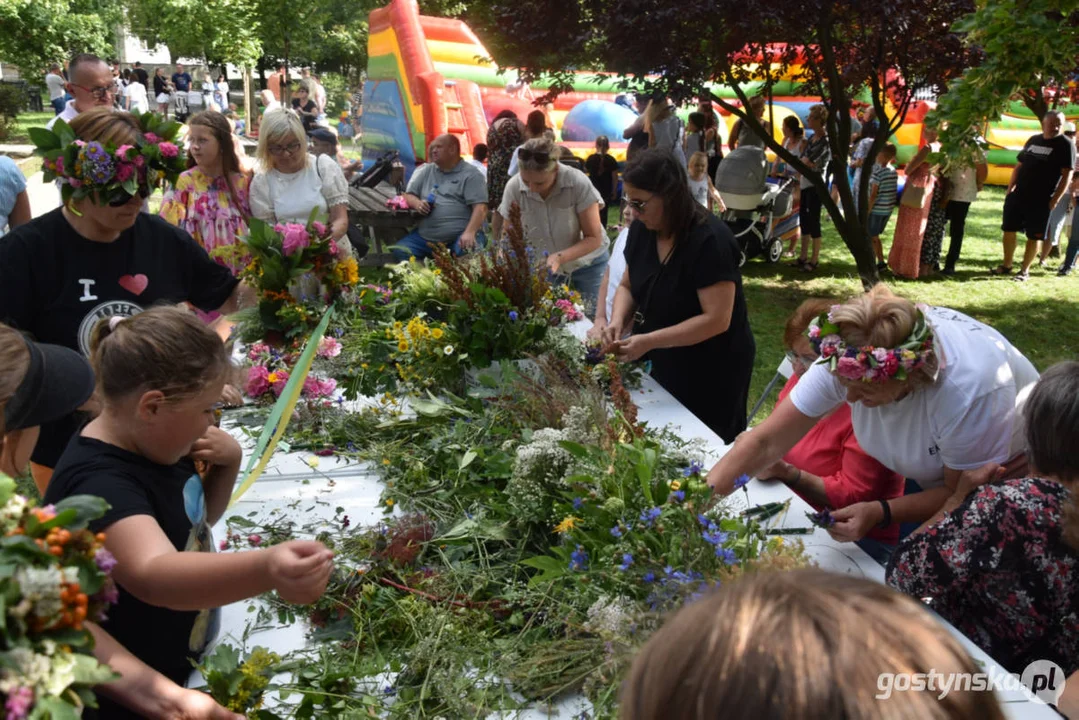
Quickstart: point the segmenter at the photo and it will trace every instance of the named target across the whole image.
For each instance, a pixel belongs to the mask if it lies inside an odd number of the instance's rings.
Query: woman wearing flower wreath
[[[97,107],[74,118],[70,127],[58,122],[53,131],[32,130],[34,140],[45,153],[46,180],[62,179],[63,206],[16,229],[0,242],[0,320],[32,334],[39,341],[61,345],[88,354],[91,331],[100,318],[114,316],[132,316],[159,302],[187,302],[204,311],[228,314],[237,311],[244,288],[228,269],[214,262],[189,234],[160,218],[140,211],[144,199],[164,180],[175,181],[186,164],[181,150],[169,140],[180,126],[149,115],[146,128],[130,113]],[[53,468],[81,420],[71,415],[44,426],[33,457],[35,479],[43,493]]]
[[[94,389],[94,375],[87,360],[71,349],[28,341],[13,329],[0,324],[0,476],[17,476],[24,472],[39,435],[40,426],[70,413],[89,399]],[[240,716],[226,710],[205,693],[180,687],[136,658],[110,635],[92,622],[85,625],[95,640],[94,655],[98,661],[110,666],[121,678],[94,688],[96,694],[110,698],[145,717],[173,720],[239,720]],[[22,718],[13,699],[28,709],[37,699],[24,687],[7,693],[6,718]],[[93,711],[84,711],[83,717],[90,718]]]
[[[213,251],[235,245],[238,238],[247,233],[247,221],[251,214],[249,195],[250,177],[242,171],[235,149],[228,121],[219,112],[207,111],[193,116],[188,123],[190,154],[187,163],[188,169],[180,175],[173,189],[166,194],[160,209],[161,217],[188,232],[203,249],[237,275],[248,259],[237,253],[228,258]]]
[[[840,541],[858,541],[874,528],[905,522],[926,522],[954,491],[962,474],[992,462],[1008,465],[1013,471],[1024,466],[1024,430],[1019,410],[1039,374],[1030,362],[996,330],[954,310],[917,305],[879,285],[869,292],[833,308],[812,322],[807,335],[821,357],[765,422],[743,435],[709,473],[708,482],[718,493],[729,495],[741,474],[762,475],[830,412],[845,402],[849,403],[855,436],[864,451],[889,469],[917,482],[923,491],[892,500],[854,503],[833,513],[836,523],[830,531]]]

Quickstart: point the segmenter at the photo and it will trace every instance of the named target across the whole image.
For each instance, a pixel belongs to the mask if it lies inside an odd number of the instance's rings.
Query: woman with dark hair
[[[496,208],[501,202],[509,175],[508,169],[515,149],[524,142],[524,127],[513,111],[507,109],[499,113],[493,120],[487,132],[486,144],[488,149],[487,180],[489,207]]]
[[[236,154],[228,121],[217,111],[206,111],[193,116],[189,122],[189,145],[188,170],[181,174],[173,190],[168,192],[162,202],[159,214],[170,223],[187,231],[218,263],[230,268],[235,275],[245,266],[249,258],[239,252],[227,258],[215,250],[236,245],[238,237],[246,234],[247,221],[251,214],[249,199],[250,176],[243,172]]]
[[[552,142],[555,140],[553,132],[547,125],[547,116],[541,110],[534,110],[528,114],[524,127],[522,143],[514,151],[510,160],[508,171],[509,178],[515,176],[519,170],[519,159],[518,154],[522,144],[530,140],[546,138]]]
[[[1034,660],[1053,661],[1069,676],[1079,670],[1079,634],[1076,630],[1079,602],[1079,462],[1079,362],[1063,362],[1047,370],[1034,387],[1023,410],[1029,469],[1028,477],[999,481],[1005,469],[994,463],[964,474],[951,496],[924,531],[911,536],[897,547],[886,575],[888,584],[925,602],[1011,672],[1020,673]]]
[[[747,427],[746,407],[755,351],[739,269],[740,250],[728,226],[693,200],[681,163],[667,150],[647,150],[633,159],[622,174],[626,203],[640,214],[631,227],[625,253],[628,268],[616,293],[614,308],[604,337],[623,360],[632,361],[647,355],[652,364],[652,376],[728,444]],[[622,341],[624,330],[631,327],[634,334]]]
[[[602,227],[606,230],[608,223],[608,211],[611,206],[618,207],[617,185],[618,163],[609,153],[609,140],[605,135],[599,135],[595,141],[595,148],[596,152],[588,157],[585,162],[585,170],[592,184],[600,195],[604,204],[600,209],[600,220]]]

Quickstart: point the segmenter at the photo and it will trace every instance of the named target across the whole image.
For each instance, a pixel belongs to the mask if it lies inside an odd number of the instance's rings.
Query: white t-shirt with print
[[[864,451],[887,467],[927,488],[943,484],[945,466],[956,470],[972,470],[990,462],[1003,463],[1024,451],[1025,443],[1021,409],[1039,375],[1033,365],[996,330],[950,308],[924,308],[925,316],[933,330],[942,365],[937,382],[893,403],[873,408],[855,402],[852,406],[853,432]],[[822,417],[846,400],[846,390],[838,378],[823,365],[814,365],[797,384],[789,397],[798,410],[809,417]]]
[[[625,226],[619,233],[613,246],[608,264],[608,280],[606,300],[606,317],[609,323],[612,317],[616,291],[621,282],[627,266],[627,262],[624,254],[630,226]]]

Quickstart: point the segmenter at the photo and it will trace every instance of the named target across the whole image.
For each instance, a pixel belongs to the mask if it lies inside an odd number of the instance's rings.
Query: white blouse
[[[275,169],[257,172],[252,181],[250,191],[250,203],[253,216],[269,223],[284,222],[306,223],[313,208],[318,208],[323,220],[328,219],[328,208],[348,203],[348,185],[342,170],[333,157],[326,155],[316,157],[309,154],[306,166],[298,172],[285,174]]]

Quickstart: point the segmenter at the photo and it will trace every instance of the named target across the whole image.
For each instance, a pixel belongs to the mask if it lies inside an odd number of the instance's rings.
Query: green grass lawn
[[[30,143],[28,131],[29,127],[43,127],[54,117],[54,113],[51,109],[44,112],[24,112],[19,114],[16,118],[16,127],[12,135],[4,141],[5,143],[16,144],[26,144]]]
[[[896,293],[915,301],[959,310],[998,329],[1042,371],[1060,360],[1073,359],[1079,354],[1079,331],[1076,277],[1058,278],[1054,271],[1060,260],[1049,260],[1052,271],[1033,268],[1027,283],[989,276],[987,271],[1002,262],[1000,222],[1004,188],[987,187],[970,209],[962,253],[955,275],[911,281],[895,278],[885,270],[882,278]],[[844,298],[862,291],[851,255],[826,217],[820,268],[811,275],[783,263],[772,265],[758,259],[748,262],[743,269],[744,286],[752,328],[757,342],[757,355],[750,395],[751,405],[757,401],[783,357],[782,330],[787,317],[804,299],[815,296]],[[894,216],[882,239],[887,255],[895,225]],[[760,422],[774,405],[774,393],[755,419]],[[1015,260],[1017,268],[1023,252],[1021,244]],[[949,241],[946,233],[943,246],[946,254]]]

